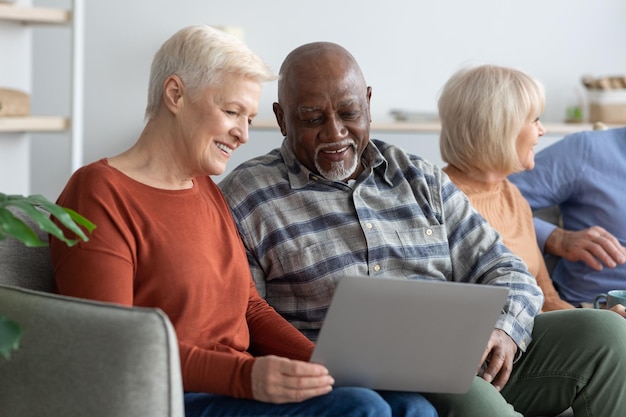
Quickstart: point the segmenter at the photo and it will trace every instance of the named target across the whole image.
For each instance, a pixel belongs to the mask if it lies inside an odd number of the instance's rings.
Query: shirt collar
[[[313,172],[299,162],[289,145],[285,137],[281,146],[280,152],[286,165],[288,174],[288,179],[292,189],[297,189],[302,188],[311,182],[313,177],[319,177],[319,175]],[[366,170],[372,167],[374,172],[382,177],[385,182],[392,186],[391,175],[388,169],[388,163],[374,142],[370,140],[362,156],[362,160],[365,164]]]

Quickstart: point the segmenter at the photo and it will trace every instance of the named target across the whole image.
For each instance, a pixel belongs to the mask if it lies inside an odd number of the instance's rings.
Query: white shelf
[[[69,24],[72,20],[72,13],[67,10],[55,8],[33,7],[27,7],[11,5],[0,5],[0,20],[13,21],[20,23],[31,24],[35,23],[46,24]]]
[[[59,132],[64,131],[70,128],[71,124],[70,120],[68,118],[53,116],[29,116],[25,117],[0,117],[0,132]]]

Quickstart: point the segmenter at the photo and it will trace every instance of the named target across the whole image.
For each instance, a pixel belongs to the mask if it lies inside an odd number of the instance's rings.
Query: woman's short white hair
[[[511,68],[489,65],[481,65],[462,69],[455,73],[445,84],[438,102],[439,117],[441,121],[440,150],[443,160],[463,171],[476,170],[485,172],[492,171],[511,173],[522,169],[516,150],[516,139],[524,124],[537,117],[544,111],[545,95],[543,87],[538,81],[522,71]]]
[[[206,88],[219,84],[224,74],[234,74],[249,78],[261,83],[277,79],[277,77],[260,57],[249,49],[246,44],[236,37],[221,30],[204,25],[186,27],[180,30],[167,40],[155,54],[151,67],[148,91],[148,98],[145,116],[147,120],[155,116],[162,99],[165,80],[172,75],[177,75],[182,81],[188,93],[192,99],[199,96]]]

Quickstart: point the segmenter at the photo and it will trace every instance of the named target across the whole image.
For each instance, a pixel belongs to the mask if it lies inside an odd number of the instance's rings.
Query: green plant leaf
[[[0,356],[1,356],[7,359],[9,358],[11,352],[18,349],[22,331],[18,324],[0,315]]]
[[[95,225],[83,216],[70,209],[62,207],[50,201],[41,195],[22,196],[18,195],[7,195],[0,193],[0,240],[6,235],[14,236],[28,246],[46,246],[48,242],[42,242],[32,230],[18,218],[13,215],[6,207],[11,206],[18,208],[35,221],[40,229],[58,238],[71,247],[81,240],[88,241],[89,239],[80,226],[82,226],[90,233],[95,229]],[[67,238],[60,227],[53,222],[51,217],[55,217],[58,221],[79,237],[75,239]],[[39,210],[40,207],[46,210],[50,215]]]
[[[27,247],[47,246],[47,242],[41,241],[35,232],[31,229],[20,219],[16,217],[7,209],[3,207],[0,207],[0,240],[6,235],[10,235],[15,237],[22,241]]]

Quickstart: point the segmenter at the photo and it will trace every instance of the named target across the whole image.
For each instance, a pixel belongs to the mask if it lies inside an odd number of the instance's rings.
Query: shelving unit
[[[69,27],[71,31],[71,60],[70,89],[68,93],[70,97],[70,115],[48,116],[0,117],[0,151],[2,147],[2,133],[9,133],[27,134],[33,132],[68,132],[70,137],[71,167],[72,171],[82,166],[83,140],[83,51],[84,28],[83,23],[83,0],[73,0],[69,9],[17,5],[9,4],[0,4],[0,25],[8,25],[15,24],[24,26],[24,30],[43,25],[51,26]]]
[[[404,122],[388,121],[386,122],[372,122],[369,130],[379,132],[404,133],[439,133],[441,125],[437,122]],[[592,130],[593,126],[589,123],[548,123],[543,123],[548,135],[564,135],[584,130]],[[278,126],[275,120],[255,120],[250,129],[267,130],[278,130]],[[607,127],[618,127],[613,125]]]

